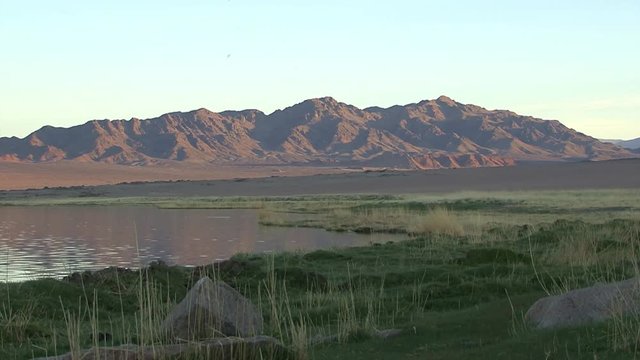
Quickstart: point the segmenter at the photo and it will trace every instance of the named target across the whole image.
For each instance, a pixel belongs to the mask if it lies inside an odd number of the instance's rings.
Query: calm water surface
[[[0,207],[0,281],[19,281],[42,277],[60,277],[74,271],[99,269],[110,266],[137,267],[159,258],[170,264],[191,265],[201,265],[225,259],[239,252],[252,253],[275,252],[364,245],[373,242],[395,241],[403,237],[383,234],[366,235],[350,233],[334,233],[318,229],[259,226],[256,210],[164,210],[151,207],[134,206],[128,207],[114,206],[98,207],[51,207]]]

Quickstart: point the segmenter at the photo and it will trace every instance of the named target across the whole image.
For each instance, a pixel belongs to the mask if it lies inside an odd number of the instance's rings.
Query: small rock
[[[254,336],[262,332],[263,322],[261,315],[250,301],[228,285],[221,281],[212,282],[207,276],[198,281],[181,302],[175,306],[163,323],[161,330],[175,338],[192,340],[212,338],[220,334],[230,336],[238,336],[243,337]]]
[[[388,329],[384,330],[376,330],[374,334],[377,337],[385,340],[391,338],[396,337],[402,334],[403,331],[400,329]]]
[[[569,327],[584,325],[590,323],[604,321],[615,317],[640,313],[639,278],[634,278],[619,282],[606,284],[599,284],[591,287],[574,290],[561,295],[545,297],[538,300],[531,306],[525,315],[525,320],[538,329]]]

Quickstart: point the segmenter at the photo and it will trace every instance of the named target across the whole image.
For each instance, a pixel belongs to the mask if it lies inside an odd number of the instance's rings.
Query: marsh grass
[[[611,282],[623,280],[638,275],[637,269],[640,240],[638,228],[640,222],[615,220],[607,224],[591,224],[578,221],[572,222],[558,222],[553,226],[557,229],[554,236],[547,230],[543,229],[537,235],[539,244],[535,245],[529,242],[532,266],[541,272],[536,272],[541,287],[549,294],[562,294],[572,289],[601,282]],[[538,253],[538,259],[533,259],[533,253]],[[556,270],[548,271],[552,269],[562,269],[561,273]],[[537,247],[536,251],[530,248]]]
[[[286,201],[274,198],[264,198],[259,222],[264,225],[317,227],[338,231],[381,232],[411,232],[427,226],[439,230],[438,224],[453,223],[445,231],[461,234],[475,235],[475,241],[492,240],[485,234],[489,228],[498,226],[511,227],[515,225],[551,223],[559,219],[580,220],[592,223],[601,223],[612,218],[636,220],[640,219],[640,190],[581,190],[579,191],[550,191],[494,192],[490,193],[474,192],[462,192],[443,195],[416,195],[381,200],[369,197],[342,199],[338,198],[325,201],[312,197],[293,198]],[[304,216],[292,217],[286,216],[288,211]]]
[[[415,234],[419,234],[423,235],[433,233],[454,236],[464,235],[464,230],[457,216],[446,208],[438,207],[428,211],[424,216],[418,217],[412,217],[408,226],[408,232]]]
[[[440,349],[435,342],[443,336],[480,343],[508,344],[511,340],[537,344],[532,351],[555,349],[545,336],[527,328],[522,316],[529,304],[544,293],[536,280],[528,254],[530,244],[545,243],[547,248],[531,246],[534,261],[542,278],[554,276],[559,279],[569,276],[577,279],[584,275],[549,257],[549,246],[561,251],[569,225],[560,223],[525,231],[500,231],[492,235],[499,247],[486,243],[478,244],[462,235],[431,234],[397,243],[340,250],[320,250],[305,254],[240,255],[233,258],[237,265],[230,269],[210,265],[207,275],[227,282],[255,301],[265,317],[266,333],[280,339],[290,350],[293,358],[301,359],[341,357],[336,353],[343,345],[356,348],[362,343],[377,348],[376,331],[398,326],[420,335],[420,343],[431,343],[427,354],[451,354],[449,348],[459,346],[454,343]],[[30,339],[49,354],[76,351],[92,346],[112,345],[95,341],[95,334],[106,331],[113,332],[112,344],[133,343],[155,346],[169,342],[157,331],[158,323],[166,314],[167,309],[183,296],[196,279],[194,270],[174,267],[152,266],[141,271],[107,274],[100,278],[89,276],[78,283],[54,282],[63,294],[70,294],[58,299],[58,314],[62,308],[62,323],[54,333],[64,332],[64,342],[49,336],[46,340]],[[637,329],[628,316],[606,326],[599,339],[582,345],[603,348],[605,352],[628,354]],[[314,345],[312,339],[324,335],[336,335],[337,344]],[[421,337],[429,331],[429,323],[440,324],[442,335],[432,338]],[[34,297],[45,303],[52,292],[38,292],[37,285],[30,290],[40,294]],[[488,318],[474,325],[477,314],[472,310],[487,311]],[[608,231],[594,226],[591,230],[618,233],[617,227],[626,227],[613,223]],[[592,273],[600,268],[591,260],[584,264]],[[419,351],[418,342],[406,344],[408,352]],[[577,223],[570,226],[585,228],[578,231],[590,232],[590,225]],[[29,344],[29,354],[46,352]],[[521,238],[506,240],[514,233],[521,233]],[[589,284],[592,277],[579,280]],[[620,279],[625,274],[615,272]],[[562,335],[563,342],[571,339]],[[92,332],[93,340],[86,338]]]
[[[556,233],[557,239],[545,239],[545,249],[537,252],[541,255],[537,267],[544,269],[544,274],[539,274],[532,255],[532,263],[539,284],[548,295],[557,295],[565,293],[573,289],[600,283],[614,282],[634,278],[640,280],[639,260],[640,256],[640,222],[615,220],[603,225],[580,222],[558,222],[556,226],[561,229]],[[640,354],[640,310],[636,309],[631,314],[613,310],[611,320],[607,322],[602,337],[606,339],[606,346],[613,353],[622,353],[636,359]],[[553,268],[560,268],[564,271],[547,271]],[[629,299],[626,301],[640,301],[637,299]],[[519,328],[514,321],[514,329]],[[530,249],[531,254],[535,251]]]
[[[612,321],[608,322],[607,336],[611,348],[615,351],[623,351],[632,352],[635,359],[638,354],[640,343],[640,310],[636,309],[630,314],[625,314],[619,309],[613,309],[612,314]],[[636,268],[636,278],[638,282],[640,279],[637,267]]]
[[[204,274],[226,282],[254,301],[265,318],[265,332],[283,341],[294,359],[451,358],[496,358],[496,354],[507,354],[522,358],[629,358],[636,356],[640,331],[640,316],[617,316],[605,325],[545,333],[529,329],[522,316],[535,299],[604,281],[615,281],[637,276],[640,239],[640,219],[631,200],[625,199],[616,211],[613,203],[626,196],[624,192],[550,194],[501,195],[465,194],[457,198],[427,198],[325,197],[237,199],[162,200],[172,206],[260,206],[259,221],[264,224],[283,226],[311,226],[344,231],[412,233],[405,241],[355,248],[269,255],[234,255],[234,267],[212,265],[198,271],[193,269],[154,265],[135,271],[107,271],[96,274],[84,274],[64,280],[37,280],[20,284],[1,284],[2,300],[0,358],[14,359],[76,351],[93,346],[139,344],[153,347],[172,342],[158,330],[170,307],[182,299],[192,284]],[[388,343],[376,338],[376,331],[393,327],[407,330],[406,334]],[[316,346],[313,340],[320,336],[336,336],[336,342]],[[603,217],[610,214],[624,214],[618,221]],[[100,340],[101,332],[113,335],[109,341]],[[567,220],[557,220],[566,209]],[[536,222],[542,217],[554,219],[548,222]],[[582,201],[597,210],[589,212]],[[599,221],[586,221],[596,215]]]
[[[259,224],[268,226],[315,227],[335,231],[349,231],[365,233],[406,233],[418,236],[429,234],[460,235],[468,234],[474,235],[480,240],[485,222],[477,212],[465,213],[457,213],[441,207],[437,207],[424,211],[415,211],[401,207],[386,208],[382,207],[359,209],[342,208],[334,209],[326,213],[293,214],[267,207],[259,210]]]
[[[35,308],[34,302],[29,302],[24,306],[20,308],[14,308],[9,301],[7,303],[3,302],[0,309],[0,341],[5,342],[22,342],[28,339],[33,334],[33,315]]]
[[[82,303],[79,302],[77,313],[65,308],[65,303],[60,299],[64,318],[64,322],[69,350],[73,359],[77,359],[81,358],[81,352],[82,350],[81,345],[83,342],[82,335],[82,319],[80,315],[82,312]]]

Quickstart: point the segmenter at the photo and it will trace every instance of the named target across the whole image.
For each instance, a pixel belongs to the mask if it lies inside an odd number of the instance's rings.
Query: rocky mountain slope
[[[71,160],[144,165],[168,160],[236,164],[289,164],[396,167],[401,168],[444,168],[512,165],[518,161],[600,160],[631,157],[633,153],[616,145],[605,143],[571,129],[554,120],[548,121],[501,110],[488,110],[478,106],[462,104],[443,96],[437,99],[387,108],[373,107],[362,109],[339,102],[329,97],[308,100],[268,115],[256,110],[214,112],[204,109],[166,114],[154,119],[96,120],[70,128],[44,127],[24,138],[0,138],[0,161],[37,162]]]

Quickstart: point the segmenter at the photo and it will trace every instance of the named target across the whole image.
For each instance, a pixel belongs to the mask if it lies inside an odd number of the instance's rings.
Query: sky
[[[535,1],[483,0],[306,1],[302,0],[150,0],[63,0],[0,0],[0,136],[24,136],[45,125],[70,127],[94,119],[150,118],[169,112],[205,108],[216,111],[256,108],[268,113],[311,98],[326,96],[360,107],[406,104],[446,95],[459,102],[479,105],[491,109],[508,109],[524,115],[559,120],[569,127],[599,138],[628,139],[640,136],[640,0],[539,0]]]

